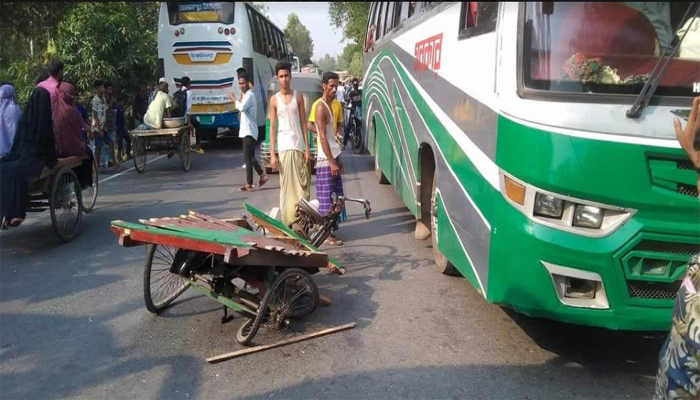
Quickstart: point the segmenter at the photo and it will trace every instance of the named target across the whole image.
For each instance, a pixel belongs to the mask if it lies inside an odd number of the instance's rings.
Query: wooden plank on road
[[[254,347],[240,350],[212,357],[205,359],[209,363],[216,363],[236,358],[255,353],[300,342],[319,337],[338,332],[354,328],[356,324],[355,322],[327,329],[317,332],[281,341],[268,345]]]

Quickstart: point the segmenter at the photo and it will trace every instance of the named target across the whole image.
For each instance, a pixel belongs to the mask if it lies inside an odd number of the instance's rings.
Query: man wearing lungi
[[[335,97],[340,76],[332,72],[324,72],[322,80],[323,93],[321,103],[316,109],[315,121],[318,132],[317,147],[319,149],[316,166],[317,176],[316,188],[318,200],[320,204],[319,210],[322,215],[326,215],[331,209],[333,192],[340,196],[344,196],[341,176],[343,169],[343,165],[340,160],[341,146],[335,135],[335,121],[329,105]],[[342,241],[333,234],[325,242],[334,245],[341,245]],[[339,218],[339,222],[347,220],[347,215],[344,209]]]
[[[306,112],[302,93],[291,90],[291,64],[285,61],[280,61],[276,67],[276,78],[281,90],[271,98],[269,111],[270,119],[270,144],[271,166],[274,170],[279,168],[280,180],[280,210],[283,223],[289,227],[294,221],[296,204],[302,199],[310,200],[310,177],[309,164],[311,156],[308,136],[305,131],[306,123]],[[279,150],[279,161],[275,152]]]

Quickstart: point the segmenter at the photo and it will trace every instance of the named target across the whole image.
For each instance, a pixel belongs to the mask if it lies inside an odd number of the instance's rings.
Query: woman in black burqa
[[[17,129],[10,152],[0,160],[0,225],[1,229],[18,226],[25,219],[29,193],[29,183],[39,176],[44,166],[51,168],[56,166],[57,160],[53,128],[50,95],[45,89],[35,88],[24,111],[21,115],[17,125]]]

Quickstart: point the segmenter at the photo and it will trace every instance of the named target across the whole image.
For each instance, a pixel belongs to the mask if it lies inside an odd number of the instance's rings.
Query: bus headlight
[[[531,185],[501,171],[500,178],[500,188],[506,200],[529,219],[538,224],[572,233],[590,237],[604,237],[610,235],[630,219],[637,210],[604,204],[546,191]]]
[[[559,219],[561,219],[563,214],[563,200],[551,195],[541,193],[537,193],[535,197],[534,210],[534,214],[545,217],[549,217]]]
[[[600,229],[602,224],[604,212],[601,208],[591,206],[579,205],[581,204],[575,206],[573,225],[575,226],[594,229]]]

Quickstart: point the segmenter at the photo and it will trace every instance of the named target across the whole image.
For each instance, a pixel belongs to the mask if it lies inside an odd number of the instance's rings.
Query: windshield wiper
[[[661,81],[667,72],[667,68],[677,51],[690,29],[688,29],[672,49],[670,45],[664,49],[664,53],[658,58],[655,67],[651,72],[649,78],[636,98],[632,107],[626,113],[626,117],[634,119],[641,117],[644,109],[649,103]],[[685,15],[681,21],[688,21],[687,17],[691,10],[693,5],[691,4],[686,11]],[[692,18],[698,18],[700,15],[700,2],[698,6]],[[673,36],[678,36],[677,33]],[[664,60],[663,66],[661,66]]]

